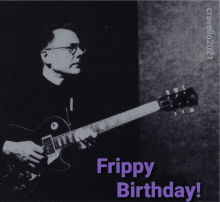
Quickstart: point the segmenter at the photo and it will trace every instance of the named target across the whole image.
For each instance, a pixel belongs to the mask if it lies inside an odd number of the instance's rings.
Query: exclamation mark
[[[200,193],[200,187],[201,183],[197,182],[197,197],[199,198],[201,196]]]

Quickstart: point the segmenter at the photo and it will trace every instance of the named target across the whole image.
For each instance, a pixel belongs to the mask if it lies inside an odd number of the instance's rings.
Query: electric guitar
[[[78,129],[71,131],[66,121],[59,117],[54,117],[47,118],[36,130],[32,130],[13,124],[9,125],[12,133],[18,135],[21,141],[31,140],[36,144],[44,147],[45,151],[46,161],[45,166],[46,164],[47,169],[57,171],[63,171],[69,168],[71,166],[62,160],[61,153],[64,148],[77,143],[74,135]],[[102,133],[109,130],[126,123],[160,110],[169,111],[174,111],[174,115],[177,116],[177,109],[181,109],[184,114],[184,107],[190,107],[190,112],[194,112],[192,106],[198,104],[198,97],[193,88],[185,89],[183,85],[183,91],[170,94],[170,92],[165,92],[168,94],[161,97],[158,101],[154,101],[105,119],[82,127],[84,129],[89,128],[98,134]],[[43,172],[44,168],[35,170],[27,166],[22,163],[18,163],[14,161],[10,162],[10,159],[6,164],[6,169],[2,173],[0,180],[0,188],[1,194],[6,196],[8,198],[12,197],[14,198],[25,197],[30,194],[37,184]]]

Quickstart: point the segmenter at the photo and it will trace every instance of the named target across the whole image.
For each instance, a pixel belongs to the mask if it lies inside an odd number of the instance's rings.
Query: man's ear
[[[51,64],[49,55],[46,50],[42,50],[41,53],[41,57],[44,64],[50,64],[50,62]]]

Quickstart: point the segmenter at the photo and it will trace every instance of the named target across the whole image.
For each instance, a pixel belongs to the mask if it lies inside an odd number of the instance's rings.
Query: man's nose
[[[76,53],[76,57],[79,58],[83,55],[84,51],[82,51],[82,50],[79,46]]]

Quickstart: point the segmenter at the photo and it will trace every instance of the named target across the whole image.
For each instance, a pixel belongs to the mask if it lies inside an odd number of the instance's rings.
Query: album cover
[[[0,187],[2,200],[11,201],[179,201],[219,201],[219,41],[218,36],[219,24],[219,1],[213,1],[37,1],[27,2],[16,2],[0,2],[1,30],[0,53],[1,99],[1,166]]]

